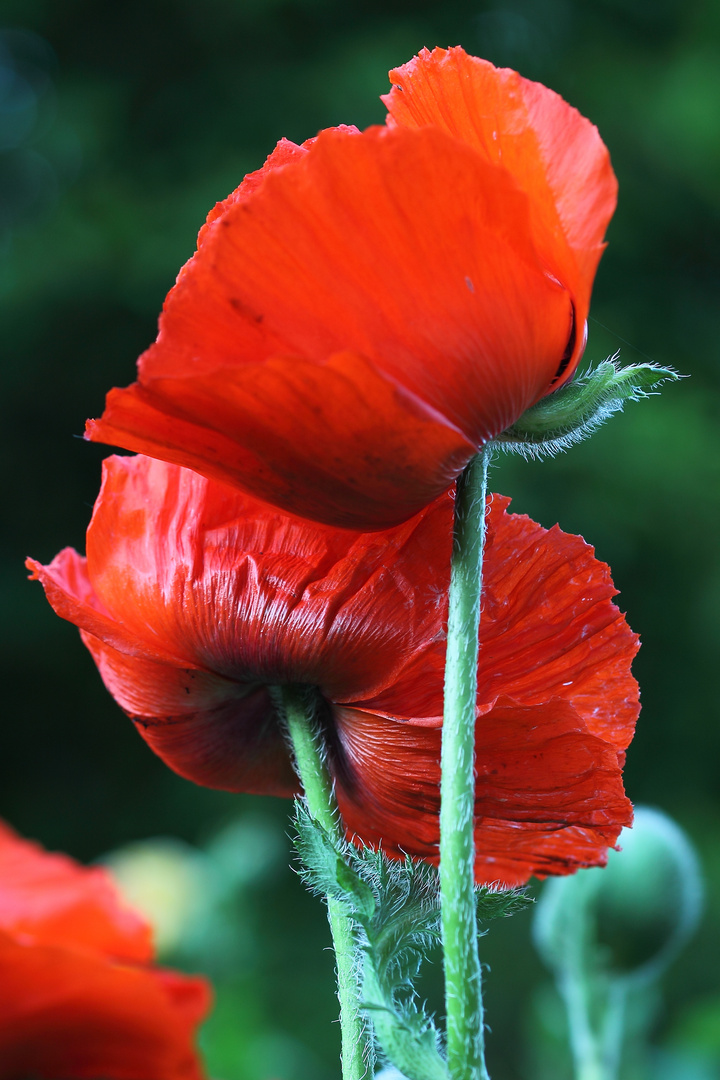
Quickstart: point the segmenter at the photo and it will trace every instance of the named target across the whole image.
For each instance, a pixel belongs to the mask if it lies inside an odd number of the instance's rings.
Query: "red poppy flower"
[[[124,904],[106,872],[98,868],[85,868],[63,855],[47,853],[0,823],[0,1080],[98,1080],[201,1080],[204,1074],[193,1046],[194,1032],[208,1010],[210,993],[207,981],[152,967],[151,930],[144,920]]]
[[[598,131],[551,90],[455,49],[425,52],[391,75],[387,125],[361,132],[348,128],[328,129],[301,147],[283,140],[265,164],[209,215],[194,256],[182,270],[164,305],[157,342],[139,359],[137,383],[109,394],[103,418],[88,423],[88,438],[157,456],[238,486],[293,513],[347,528],[382,529],[406,520],[446,489],[481,445],[513,423],[528,407],[572,375],[582,352],[591,286],[616,198],[616,181]]]
[[[290,796],[297,786],[267,686],[290,682],[316,687],[340,808],[350,836],[432,860],[437,858],[442,700],[452,501],[447,493],[410,521],[383,533],[361,534],[288,517],[238,491],[178,467],[142,457],[110,457],[87,538],[87,560],[67,548],[47,567],[28,561],[57,613],[78,625],[107,686],[152,748],[178,773],[201,784],[229,790]],[[477,880],[521,883],[532,873],[563,873],[601,861],[632,813],[622,788],[621,769],[638,711],[637,685],[629,672],[637,641],[611,599],[615,592],[608,571],[582,539],[505,512],[509,500],[494,495],[490,501],[481,628],[477,720]]]

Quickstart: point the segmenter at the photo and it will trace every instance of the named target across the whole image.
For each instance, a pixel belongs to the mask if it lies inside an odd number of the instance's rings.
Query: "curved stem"
[[[616,1080],[618,1073],[622,1054],[628,986],[624,980],[616,979],[609,987],[602,1033],[602,1060],[605,1072],[604,1080]]]
[[[474,872],[474,812],[475,790],[474,753],[477,687],[477,665],[488,460],[491,453],[487,446],[469,464],[457,483],[448,619],[444,717],[442,735],[442,765],[440,831],[440,880],[446,1004],[448,1069],[453,1080],[489,1080],[484,1058],[484,1039],[481,967],[478,954]]]
[[[325,764],[322,737],[313,721],[312,703],[306,690],[293,686],[274,687],[274,695],[281,705],[294,754],[296,770],[300,779],[310,813],[328,833],[341,840],[338,811],[331,778]],[[372,1075],[372,1055],[366,1027],[359,1006],[359,976],[357,968],[357,952],[353,921],[342,901],[327,896],[328,913],[336,961],[342,1049],[342,1080],[363,1080]]]
[[[616,1080],[622,1048],[627,985],[624,980],[604,978],[598,965],[594,923],[590,910],[596,885],[591,877],[578,877],[575,881],[575,903],[567,912],[568,921],[562,969],[558,976],[558,983],[566,1008],[576,1080]]]
[[[560,986],[567,1012],[571,1046],[575,1067],[576,1080],[604,1080],[605,1075],[600,1058],[600,1050],[597,1038],[590,1022],[589,1009],[589,990],[583,971],[570,970],[561,981]]]

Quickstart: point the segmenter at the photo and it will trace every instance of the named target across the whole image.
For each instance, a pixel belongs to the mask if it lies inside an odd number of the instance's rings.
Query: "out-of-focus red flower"
[[[348,832],[364,841],[432,860],[437,858],[442,697],[453,499],[444,494],[412,520],[384,533],[361,534],[288,517],[242,493],[181,468],[141,456],[109,458],[87,538],[87,560],[67,548],[47,567],[28,560],[56,612],[78,626],[108,688],[136,723],[143,738],[178,773],[200,784],[229,790],[290,796],[297,786],[268,686],[290,682],[316,687],[340,807]],[[629,670],[638,641],[611,600],[615,592],[608,571],[582,539],[505,512],[508,500],[496,495],[490,501],[481,627],[477,724],[477,876],[480,881],[522,882],[532,873],[565,873],[601,861],[632,813],[620,780],[622,766],[639,708],[637,686]]]
[[[206,980],[152,967],[151,929],[140,916],[126,906],[104,869],[82,867],[67,856],[49,853],[17,836],[9,827],[0,822],[0,1080],[151,1080],[202,1080],[204,1073],[194,1047],[194,1033],[210,1006],[210,990]]]
[[[528,407],[572,375],[582,354],[591,287],[616,197],[616,183],[606,149],[593,125],[546,87],[455,49],[425,52],[392,73],[386,127],[329,129],[300,147],[283,139],[263,167],[213,210],[201,232],[196,255],[184,266],[164,305],[157,342],[139,359],[137,383],[110,392],[102,419],[88,422],[88,437],[172,461],[242,488],[293,513],[347,528],[381,529],[406,520],[446,489],[481,445],[513,423]]]

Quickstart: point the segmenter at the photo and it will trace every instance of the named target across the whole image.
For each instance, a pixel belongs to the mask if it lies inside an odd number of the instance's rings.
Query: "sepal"
[[[651,363],[620,367],[616,355],[547,396],[528,409],[513,425],[496,437],[493,445],[530,457],[552,456],[587,438],[614,413],[622,410],[626,401],[638,401],[656,392],[663,382],[676,381],[682,377],[671,368],[665,368]]]
[[[300,875],[315,893],[341,900],[348,908],[358,929],[359,967],[362,971],[362,1007],[370,1016],[378,1044],[384,1056],[408,1080],[450,1080],[442,1050],[440,1033],[413,989],[425,953],[440,940],[440,900],[437,868],[409,857],[392,861],[380,850],[339,841],[314,819],[303,800],[296,800],[294,843],[301,862]],[[510,915],[534,902],[521,888],[503,891],[490,887],[477,889],[478,918],[484,920]]]
[[[477,917],[478,921],[483,922],[502,917],[509,917],[534,905],[535,901],[525,888],[501,889],[494,886],[483,886],[476,889]]]
[[[300,876],[313,893],[321,897],[327,896],[344,901],[350,908],[355,918],[364,919],[372,918],[376,905],[373,890],[358,872],[345,849],[348,845],[338,846],[327,830],[312,816],[304,800],[296,798],[294,823],[296,830],[293,840],[300,862]]]

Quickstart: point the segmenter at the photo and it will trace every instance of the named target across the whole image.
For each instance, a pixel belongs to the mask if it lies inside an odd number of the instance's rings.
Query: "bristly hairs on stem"
[[[324,740],[316,716],[313,692],[304,686],[278,685],[270,691],[284,723],[295,766],[304,794],[303,804],[309,817],[336,843],[342,843],[342,831],[331,776],[326,765]],[[329,890],[325,895],[335,955],[342,1045],[341,1063],[343,1080],[367,1080],[373,1073],[374,1058],[372,1037],[366,1019],[361,1012],[359,993],[356,928],[351,911]]]
[[[362,983],[362,1006],[371,1021],[382,1057],[410,1080],[449,1080],[441,1035],[413,987],[426,952],[440,941],[440,901],[437,868],[417,859],[390,859],[380,850],[356,846],[323,828],[310,812],[304,799],[295,801],[296,848],[300,862],[299,873],[312,892],[344,904],[358,927],[357,963]],[[488,887],[476,889],[478,918],[482,921],[510,915],[534,903],[525,890]]]

